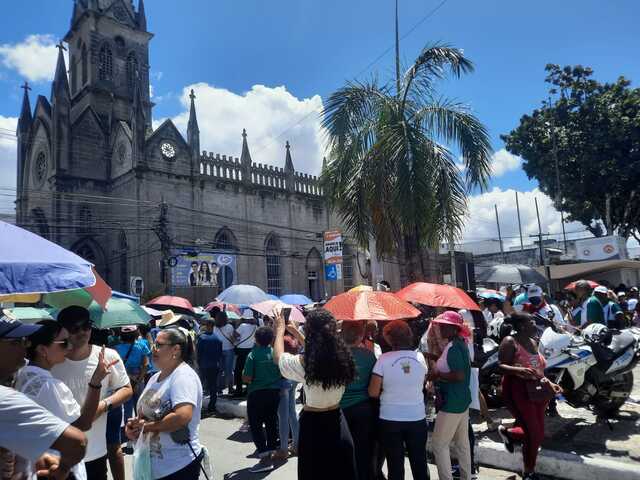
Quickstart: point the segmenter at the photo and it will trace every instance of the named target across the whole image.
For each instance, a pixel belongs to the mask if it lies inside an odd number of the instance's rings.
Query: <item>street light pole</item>
[[[567,243],[563,210],[561,202],[562,201],[560,177],[557,144],[557,135],[555,121],[555,115],[551,111],[551,98],[549,98],[548,102],[550,114],[552,113],[551,122],[551,128],[552,146],[554,158],[556,182],[556,190],[555,203],[560,212],[561,218],[561,223],[563,235],[563,243],[565,255],[567,252]]]

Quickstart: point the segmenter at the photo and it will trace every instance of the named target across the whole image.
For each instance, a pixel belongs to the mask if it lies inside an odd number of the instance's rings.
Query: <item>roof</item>
[[[640,270],[640,261],[628,260],[607,260],[605,261],[587,262],[581,263],[547,266],[550,270],[550,275],[552,280],[561,279],[579,276],[587,276],[591,274],[609,271],[619,269],[635,269]],[[544,267],[538,267],[539,272],[544,274]]]

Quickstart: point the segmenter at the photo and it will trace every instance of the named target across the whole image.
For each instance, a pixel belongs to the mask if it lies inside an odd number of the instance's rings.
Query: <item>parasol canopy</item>
[[[280,300],[268,300],[266,301],[257,303],[250,306],[251,309],[263,315],[272,316],[274,315],[274,311],[284,308],[291,308],[291,313],[289,318],[297,323],[304,323],[305,319],[304,315],[294,306],[287,304]]]
[[[89,314],[94,326],[99,329],[106,329],[118,327],[126,325],[133,325],[148,324],[151,317],[137,302],[124,298],[116,298],[112,297],[106,304],[106,310],[103,311],[101,307],[94,301],[88,308]]]
[[[373,287],[366,285],[361,284],[354,287],[347,291],[350,292],[354,292],[369,291],[373,291]]]
[[[569,291],[575,290],[576,285],[577,281],[575,281],[570,283],[564,287],[564,290],[571,290]],[[587,280],[591,289],[595,289],[595,288],[600,285],[595,281]]]
[[[414,318],[418,316],[421,312],[410,304],[390,292],[372,291],[363,291],[359,292],[347,292],[336,296],[327,302],[324,308],[333,314],[337,320],[353,321],[368,320],[379,320],[383,321],[390,320]]]
[[[527,265],[515,264],[498,264],[485,269],[476,275],[476,282],[483,283],[514,284],[524,284],[529,283],[542,284],[547,283],[547,279],[535,269]]]
[[[146,303],[146,306],[150,307],[156,310],[171,310],[175,313],[190,315],[194,315],[195,312],[190,301],[182,297],[166,295],[157,297]]]
[[[505,301],[506,297],[504,294],[496,290],[483,288],[478,288],[476,291],[476,295],[481,298],[486,299],[494,299],[503,302]]]
[[[232,312],[238,315],[240,315],[241,312],[239,307],[233,304],[230,304],[217,301],[208,303],[204,310],[207,312],[211,312],[212,309],[216,307],[223,311],[226,311],[227,313]]]
[[[269,300],[269,296],[261,289],[252,285],[239,284],[230,286],[218,295],[217,300],[224,303],[228,303],[238,305],[247,306],[267,300]]]
[[[313,303],[313,300],[302,294],[288,294],[280,297],[280,300],[285,303],[291,305],[305,305]]]
[[[479,306],[461,289],[448,285],[444,285],[420,282],[416,282],[407,286],[396,293],[397,297],[406,301],[436,307],[443,307],[472,310],[480,310]]]
[[[16,307],[12,308],[7,308],[1,311],[8,317],[13,320],[18,320],[24,323],[34,323],[43,320],[53,320],[54,318],[53,311],[44,308],[26,307]]]

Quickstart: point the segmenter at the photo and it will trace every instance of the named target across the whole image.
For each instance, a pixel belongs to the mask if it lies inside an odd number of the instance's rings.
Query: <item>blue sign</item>
[[[335,264],[329,264],[325,265],[325,279],[328,281],[336,281],[338,278],[337,265]]]

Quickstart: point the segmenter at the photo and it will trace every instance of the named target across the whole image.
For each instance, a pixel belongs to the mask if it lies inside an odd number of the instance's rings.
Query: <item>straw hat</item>
[[[162,328],[175,324],[182,318],[182,315],[176,315],[171,309],[163,311],[160,319],[156,322],[157,327]]]

